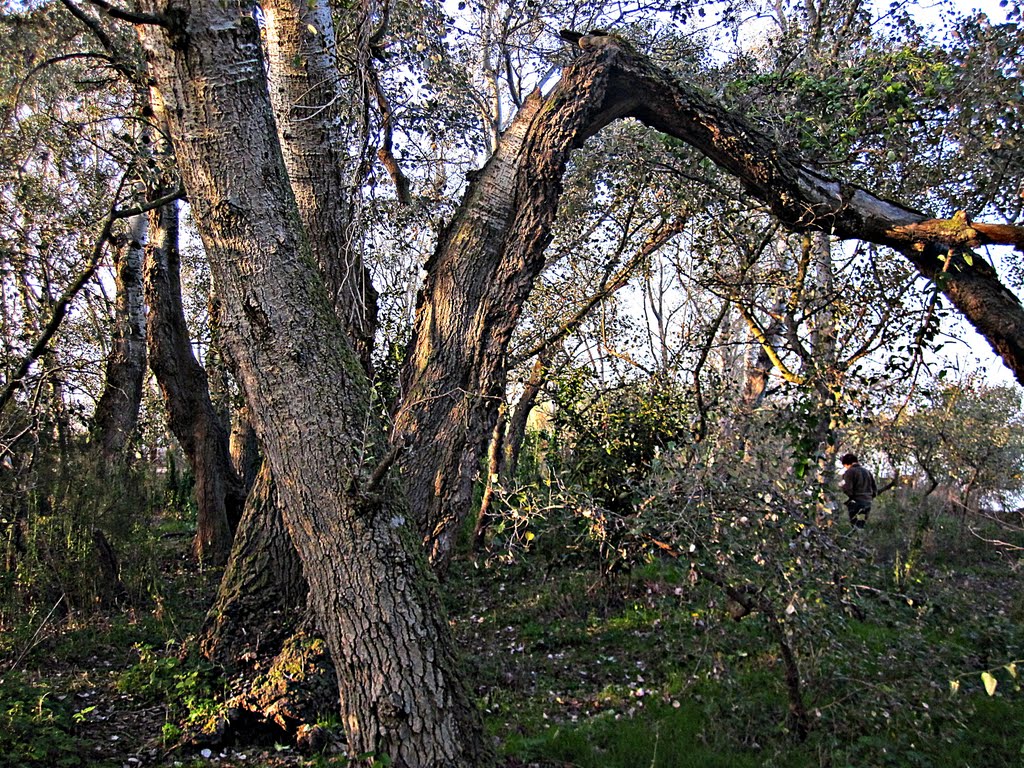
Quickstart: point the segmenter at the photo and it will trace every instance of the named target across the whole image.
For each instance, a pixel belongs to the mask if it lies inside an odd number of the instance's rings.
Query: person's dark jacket
[[[877,489],[875,479],[870,471],[858,464],[853,464],[844,472],[841,490],[851,499],[869,504],[877,494]]]

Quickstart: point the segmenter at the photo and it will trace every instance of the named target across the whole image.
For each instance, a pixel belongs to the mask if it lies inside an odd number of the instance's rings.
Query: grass
[[[674,561],[654,561],[610,583],[580,570],[548,571],[544,578],[526,568],[505,567],[490,573],[456,568],[448,584],[459,645],[469,648],[489,727],[509,765],[576,766],[686,766],[690,765],[829,766],[916,766],[948,768],[978,765],[1024,765],[1024,702],[1019,683],[1002,665],[1024,657],[1024,633],[1020,621],[1020,578],[1013,563],[992,547],[958,546],[955,537],[934,537],[894,581],[894,553],[910,551],[913,533],[892,522],[858,538],[845,583],[853,585],[843,602],[823,597],[806,601],[785,621],[789,640],[798,657],[804,701],[812,724],[807,740],[798,741],[789,727],[783,665],[764,618],[756,613],[736,623],[727,617],[719,589],[705,583],[687,584]],[[999,688],[989,697],[980,676],[988,669],[999,679]]]
[[[504,766],[674,768],[717,766],[957,768],[1024,765],[1024,694],[1008,663],[1024,660],[1020,573],[998,550],[971,545],[958,549],[952,537],[925,546],[898,584],[894,580],[894,552],[906,552],[912,536],[891,519],[857,541],[858,555],[851,559],[842,603],[809,582],[793,586],[812,595],[785,619],[786,639],[797,655],[811,730],[803,742],[791,730],[781,649],[760,612],[732,621],[719,588],[703,580],[692,583],[676,560],[654,560],[614,579],[568,564],[538,569],[530,560],[491,568],[456,562],[444,587],[451,624]],[[0,766],[122,765],[127,756],[149,748],[148,764],[190,764],[190,755],[160,756],[169,732],[217,708],[215,672],[181,657],[180,650],[202,618],[217,575],[181,570],[183,553],[165,553],[166,577],[151,593],[165,596],[136,609],[29,621],[0,634],[0,649],[6,658],[20,658],[19,669],[0,675]],[[330,765],[328,758],[305,758],[283,750],[246,758],[247,766]],[[127,708],[150,714],[112,732],[106,713]],[[110,747],[111,734],[136,740],[119,754]],[[986,691],[983,671],[997,680],[993,696]],[[187,539],[169,538],[174,546],[187,547]],[[95,747],[105,743],[106,752],[94,758]]]

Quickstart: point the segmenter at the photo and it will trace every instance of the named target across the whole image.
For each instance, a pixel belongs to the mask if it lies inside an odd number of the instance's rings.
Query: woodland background
[[[439,649],[450,631],[470,714],[458,760],[399,750],[382,724],[365,746],[337,701],[356,650],[324,624],[313,555],[285,555],[254,532],[264,519],[337,554],[349,551],[288,493],[297,478],[320,483],[317,464],[272,463],[277,442],[318,440],[270,412],[262,428],[231,318],[231,289],[219,270],[184,135],[151,94],[163,86],[159,44],[146,41],[162,9],[64,1],[3,4],[0,22],[0,301],[0,532],[0,765],[449,765],[1012,766],[1024,761],[1024,701],[1021,697],[1024,425],[1019,388],[949,306],[945,269],[930,279],[887,246],[782,225],[771,206],[692,146],[628,118],[588,132],[554,183],[553,226],[535,277],[477,317],[477,325],[510,321],[503,349],[460,344],[471,364],[499,371],[461,385],[493,408],[492,421],[466,403],[443,423],[408,409],[448,393],[428,380],[442,353],[416,369],[427,311],[442,319],[468,281],[459,270],[444,289],[444,248],[455,245],[468,207],[497,189],[484,164],[512,142],[536,88],[547,95],[602,32],[746,119],[780,148],[879,196],[948,220],[1020,225],[1024,209],[1024,30],[1020,4],[1006,0],[983,13],[955,3],[873,5],[855,0],[788,2],[346,2],[305,4],[291,30],[332,67],[330,99],[308,85],[316,53],[293,57],[275,36],[289,3],[235,8],[257,24],[295,209],[327,289],[309,288],[338,314],[321,339],[348,349],[348,362],[300,361],[341,382],[365,382],[365,411],[326,404],[315,418],[345,425],[338,454],[356,453],[354,507],[396,528],[419,523],[414,554],[392,569],[441,599]],[[881,491],[866,532],[850,530],[837,488],[837,456],[851,449],[876,473]],[[327,115],[335,180],[319,175],[324,153],[288,155],[287,142]],[[1024,286],[1022,252],[992,247],[957,258],[994,264],[1010,293]],[[229,134],[222,164],[260,149]],[[419,501],[417,487],[437,488],[437,510]],[[278,388],[279,397],[298,413],[302,397]],[[600,30],[579,44],[559,30]],[[341,513],[339,527],[373,538]],[[317,241],[346,257],[319,259]]]

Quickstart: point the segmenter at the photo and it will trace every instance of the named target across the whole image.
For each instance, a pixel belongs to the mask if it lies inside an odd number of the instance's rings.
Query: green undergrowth
[[[60,768],[122,766],[126,760],[116,756],[117,744],[132,741],[161,745],[160,724],[196,719],[213,706],[208,668],[177,657],[182,642],[187,642],[200,624],[218,575],[211,570],[197,572],[182,547],[187,547],[188,538],[177,537],[158,542],[159,546],[141,554],[158,558],[152,565],[144,595],[121,607],[68,610],[65,602],[46,612],[29,608],[21,614],[9,613],[0,633],[0,763],[0,768]],[[158,707],[161,712],[153,734],[138,730],[133,724],[133,710]]]
[[[810,589],[790,615],[782,611],[786,642],[796,657],[809,729],[802,740],[794,729],[782,650],[765,617],[755,612],[735,622],[726,610],[726,597],[717,585],[688,578],[688,565],[672,559],[655,560],[612,579],[574,568],[538,568],[526,559],[493,569],[456,566],[445,588],[458,641],[467,653],[488,726],[509,766],[777,766],[781,768],[879,766],[938,768],[1024,765],[1024,702],[1017,663],[1024,667],[1024,628],[1020,619],[1020,580],[1016,561],[996,548],[956,547],[955,535],[920,546],[911,537],[881,540],[895,529],[879,525],[877,530],[848,540],[849,573],[824,573],[824,580],[839,580],[844,588]]]
[[[55,692],[49,684],[18,672],[8,672],[0,676],[0,766],[28,768],[73,768],[84,765],[80,743],[74,733],[74,715],[67,701],[67,694]]]
[[[734,621],[723,589],[691,571],[687,557],[652,559],[615,576],[582,567],[579,561],[538,559],[529,549],[513,562],[477,567],[463,559],[454,564],[442,590],[458,646],[503,768],[749,766],[796,768],[1024,766],[1024,697],[1020,685],[1024,656],[1020,564],[1011,553],[958,538],[956,529],[923,540],[880,517],[865,536],[844,538],[843,572],[817,571],[791,587],[802,599],[774,606],[783,623],[785,644],[795,655],[808,728],[802,740],[794,728],[783,648],[761,610]],[[0,766],[125,765],[111,750],[109,708],[153,710],[151,733],[137,735],[162,752],[186,729],[214,719],[225,697],[217,671],[184,652],[215,587],[217,574],[186,569],[184,552],[166,552],[150,602],[104,614],[31,616],[0,634],[0,650],[7,661],[0,675]],[[759,571],[738,564],[734,574],[752,579]],[[337,756],[306,759],[308,764],[340,764]],[[249,758],[247,766],[278,765]],[[187,765],[191,755],[168,757]],[[105,738],[106,752],[93,754]]]

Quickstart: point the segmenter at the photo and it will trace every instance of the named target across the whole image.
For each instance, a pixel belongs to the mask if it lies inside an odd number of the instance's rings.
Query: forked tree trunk
[[[304,230],[335,311],[364,367],[369,371],[376,320],[376,293],[358,247],[361,242],[361,178],[365,175],[368,123],[366,77],[346,86],[339,71],[338,50],[330,8],[324,3],[271,0],[263,3],[269,93],[286,168]],[[270,608],[281,595],[275,578],[266,578],[267,567],[279,567],[281,580],[289,581],[295,576],[305,584],[297,554],[278,546],[281,538],[288,543],[268,469],[254,510],[247,510],[214,606],[203,630],[202,646],[208,650],[235,644],[243,636],[264,655],[279,650],[266,642],[266,632],[239,632],[248,625],[261,626],[271,614],[260,618],[258,608]],[[246,459],[253,456],[254,433],[248,408],[234,418],[231,446],[236,469],[247,475]],[[348,47],[357,71],[368,66],[370,0],[364,0],[361,17],[355,21],[357,43]],[[299,614],[290,610],[294,603],[285,603],[272,619],[276,638],[283,641],[291,629],[297,629]],[[260,556],[264,548],[275,553],[269,562]],[[359,148],[354,159],[349,147]]]
[[[409,525],[410,513],[403,494],[378,471],[388,446],[372,404],[369,382],[339,323],[315,266],[295,206],[277,139],[263,71],[257,24],[235,6],[185,1],[150,7],[170,20],[160,28],[146,28],[143,36],[156,86],[166,103],[176,155],[217,287],[223,344],[248,403],[283,504],[284,523],[298,551],[309,585],[309,600],[337,668],[342,720],[352,753],[388,754],[395,766],[482,766],[490,762],[480,719],[458,671],[451,637],[432,581]]]
[[[227,432],[211,401],[206,373],[194,356],[181,302],[177,203],[172,203],[151,212],[150,239],[146,249],[145,282],[146,299],[149,306],[148,333],[150,364],[160,386],[168,416],[168,426],[179,442],[194,474],[197,505],[197,529],[194,546],[197,557],[205,563],[220,565],[227,561],[235,528],[244,508],[244,489],[231,464]]]
[[[93,434],[102,457],[109,463],[119,459],[137,424],[146,368],[146,326],[143,291],[143,258],[147,219],[144,214],[131,219],[128,240],[125,246],[114,250],[116,299],[112,345],[107,361],[104,389],[98,402],[94,416]]]

